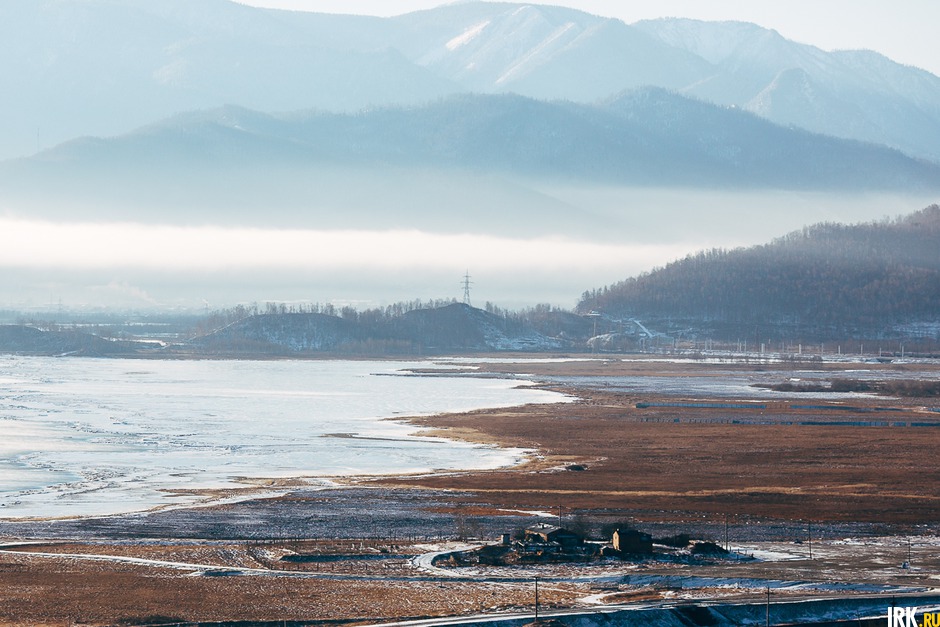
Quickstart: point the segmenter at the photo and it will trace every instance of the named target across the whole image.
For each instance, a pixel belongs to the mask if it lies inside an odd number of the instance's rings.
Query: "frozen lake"
[[[432,367],[430,362],[310,361],[168,361],[0,356],[0,518],[84,516],[144,510],[154,507],[196,502],[191,490],[241,487],[244,479],[398,473],[445,469],[494,468],[514,463],[523,452],[417,436],[415,427],[385,419],[390,418],[565,400],[560,394],[526,388],[517,381],[453,377],[422,377],[402,373],[403,369]]]

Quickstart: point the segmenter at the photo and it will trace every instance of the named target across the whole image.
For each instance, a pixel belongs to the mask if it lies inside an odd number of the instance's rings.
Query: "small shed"
[[[649,554],[653,552],[653,540],[651,535],[634,529],[618,529],[613,532],[612,541],[614,549],[624,554]]]

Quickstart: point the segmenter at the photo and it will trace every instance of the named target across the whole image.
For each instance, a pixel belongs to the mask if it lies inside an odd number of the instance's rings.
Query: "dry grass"
[[[924,399],[854,399],[851,406],[892,407],[903,411],[869,414],[847,411],[791,409],[791,403],[771,402],[765,410],[661,407],[636,408],[638,402],[683,400],[582,389],[579,403],[563,405],[534,406],[415,419],[416,423],[473,440],[536,449],[544,456],[523,469],[396,480],[394,484],[473,491],[482,502],[503,507],[641,510],[658,510],[780,518],[908,524],[933,523],[940,509],[940,457],[933,454],[940,428],[853,426],[856,421],[940,422],[940,414],[923,411]],[[680,364],[572,362],[563,364],[525,365],[525,370],[586,375],[652,374],[678,377],[711,372],[707,365]],[[574,462],[588,467],[582,473],[558,470]],[[787,424],[816,421],[842,425]],[[487,366],[512,371],[516,365]],[[806,403],[797,396],[792,404]]]
[[[163,617],[163,622],[242,620],[332,620],[374,622],[384,619],[428,617],[525,608],[534,601],[527,585],[509,586],[435,579],[414,568],[406,559],[392,559],[383,564],[370,564],[359,561],[341,561],[324,568],[308,567],[309,572],[321,572],[325,578],[303,578],[256,575],[242,575],[217,577],[193,575],[191,571],[118,563],[23,555],[0,554],[0,626],[99,625],[143,622],[146,617]],[[249,547],[243,545],[159,546],[72,545],[52,547],[46,546],[33,550],[121,555],[166,560],[194,557],[200,562],[236,567],[258,562]],[[580,592],[576,586],[570,588],[541,590],[544,604],[568,606]]]

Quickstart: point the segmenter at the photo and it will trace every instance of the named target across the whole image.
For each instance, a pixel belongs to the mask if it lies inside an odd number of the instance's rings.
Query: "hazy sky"
[[[595,14],[619,18],[629,23],[644,19],[672,16],[711,20],[742,20],[775,29],[787,38],[814,45],[827,50],[864,48],[876,50],[901,63],[918,66],[940,76],[940,38],[937,34],[937,26],[940,22],[940,2],[932,0],[749,0],[560,0],[553,2],[532,3],[569,6]],[[437,0],[258,0],[240,0],[245,4],[287,9],[337,13],[354,13],[386,16],[434,7],[444,3]]]

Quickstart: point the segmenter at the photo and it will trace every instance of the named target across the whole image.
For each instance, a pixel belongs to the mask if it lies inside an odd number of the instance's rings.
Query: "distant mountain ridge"
[[[698,101],[658,88],[639,88],[590,106],[563,101],[546,102],[514,95],[457,95],[418,107],[376,109],[356,114],[312,112],[272,115],[231,106],[218,109],[182,114],[113,139],[85,138],[66,143],[32,158],[0,164],[0,198],[36,200],[50,194],[48,204],[102,205],[112,191],[122,205],[140,205],[161,201],[170,206],[183,180],[189,197],[220,195],[247,198],[253,193],[261,199],[293,194],[292,203],[323,205],[310,195],[319,189],[303,185],[308,176],[325,168],[344,169],[364,187],[380,169],[488,174],[505,178],[541,179],[591,184],[813,190],[940,190],[940,166],[876,145],[838,139],[778,126],[747,112]],[[423,226],[419,213],[412,226]]]
[[[177,112],[232,104],[261,111],[322,110],[351,113],[365,108],[421,104],[460,92],[515,93],[528,97],[590,103],[641,86],[656,86],[728,106],[749,110],[775,122],[839,137],[883,144],[914,156],[940,161],[940,78],[867,51],[829,52],[786,40],[778,34],[751,24],[658,20],[629,24],[570,9],[511,3],[462,2],[391,18],[332,15],[259,9],[223,0],[39,0],[0,4],[0,85],[0,106],[9,121],[0,128],[0,158],[28,154],[75,137],[116,135]]]
[[[703,22],[685,19],[662,19],[640,22],[634,26],[662,42],[690,52],[712,63],[715,71],[707,78],[684,86],[681,92],[720,104],[735,105],[780,124],[791,125],[834,136],[852,138],[895,147],[910,153],[938,160],[935,142],[917,134],[926,133],[932,137],[940,132],[940,79],[926,71],[900,65],[870,50],[825,52],[815,47],[786,40],[777,33],[751,24],[736,22]]]

